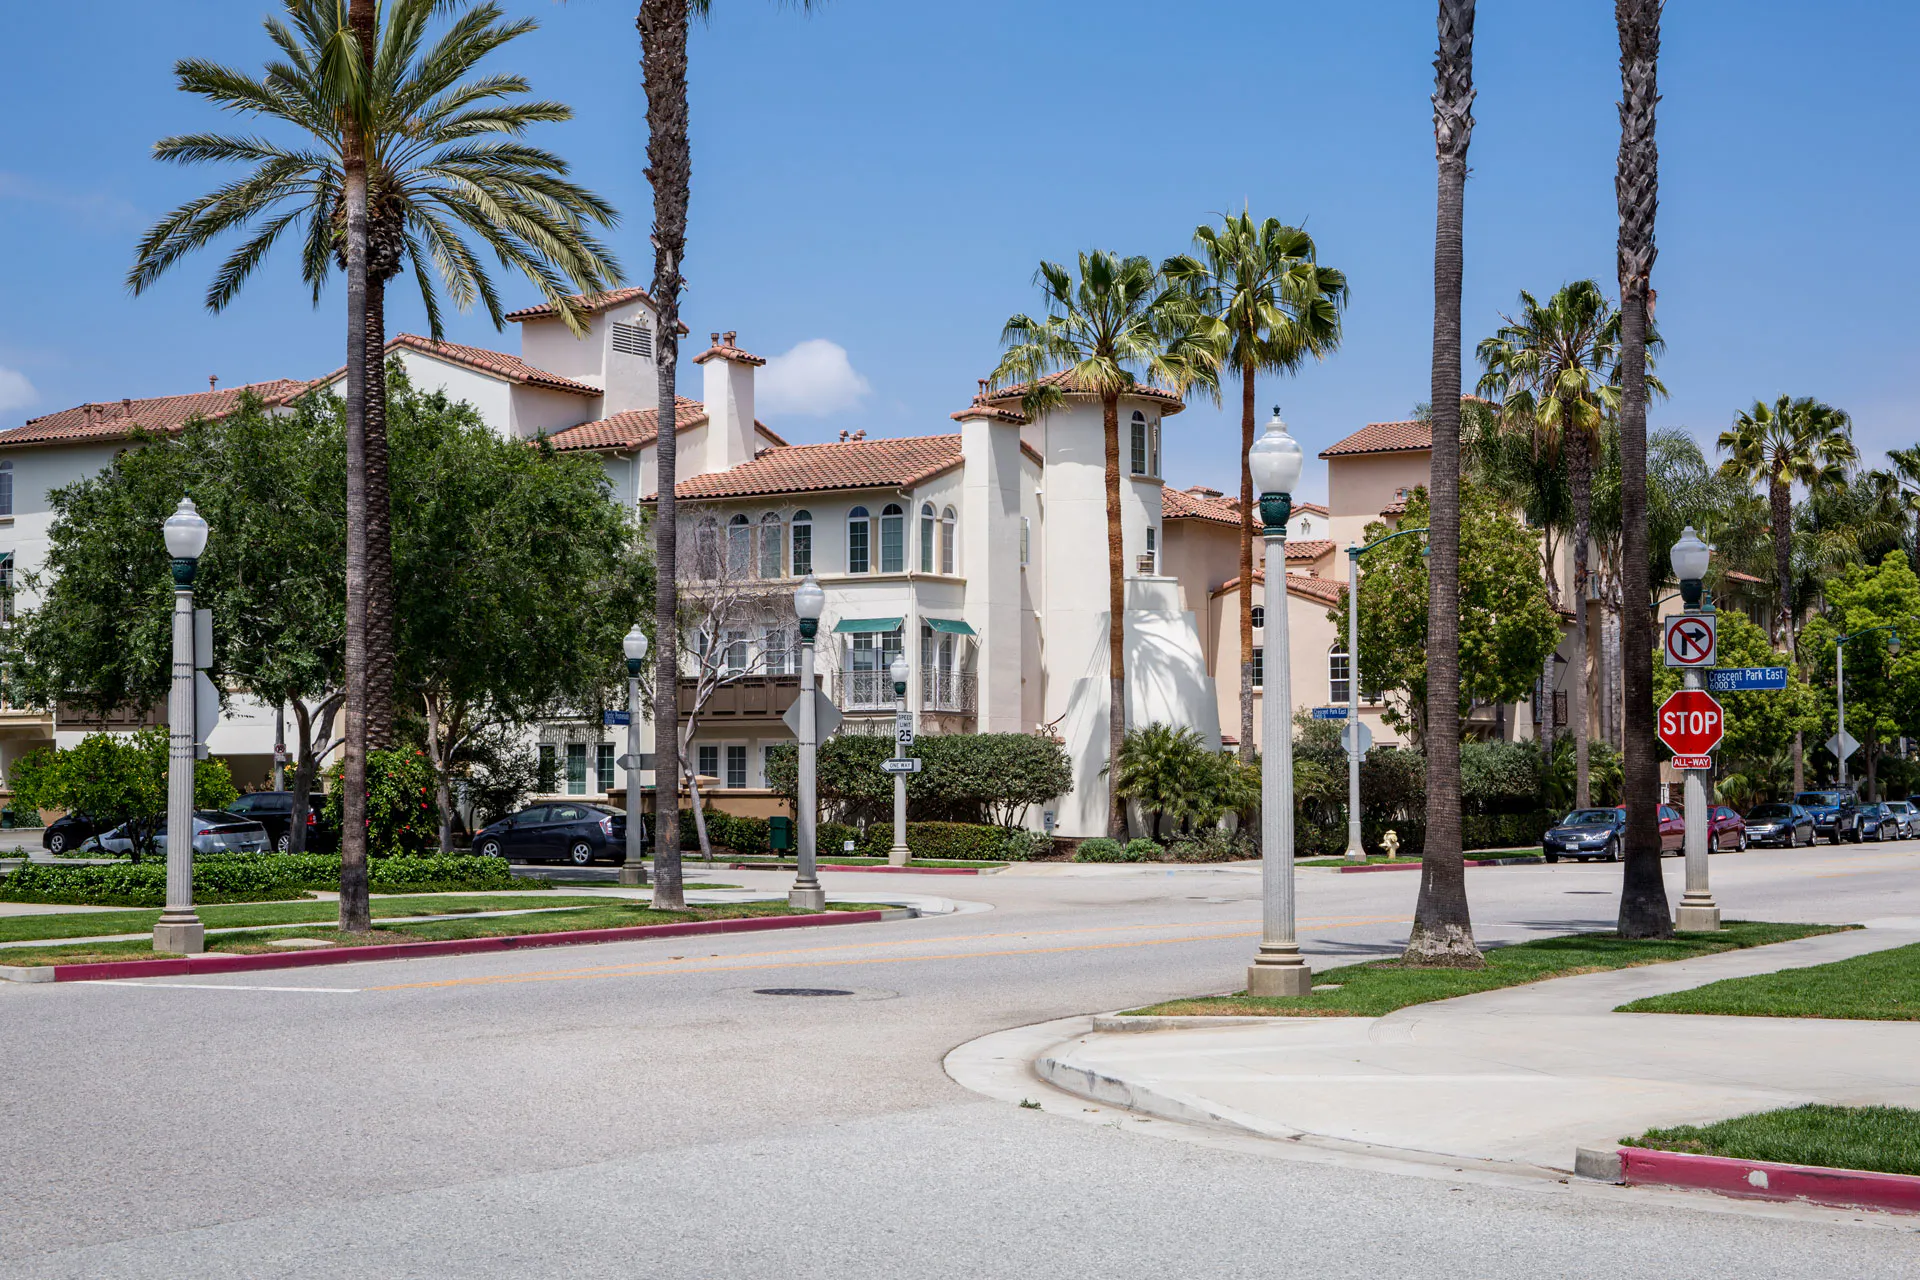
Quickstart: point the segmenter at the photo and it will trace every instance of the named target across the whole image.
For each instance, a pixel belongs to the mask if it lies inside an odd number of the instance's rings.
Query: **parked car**
[[[473,849],[478,855],[530,861],[566,861],[583,866],[596,861],[620,862],[625,858],[626,815],[598,806],[575,802],[534,804],[486,826],[474,836]]]
[[[266,829],[259,822],[220,811],[194,811],[191,817],[194,853],[260,853],[268,848]],[[124,855],[134,852],[139,832],[137,823],[130,822],[113,828],[97,837],[97,846],[104,852]],[[169,845],[163,818],[152,836],[154,850],[164,853]]]
[[[1920,834],[1920,809],[1916,809],[1911,802],[1900,800],[1886,802],[1888,808],[1894,811],[1901,821],[1901,838],[1909,838]]]
[[[1811,813],[1801,805],[1783,802],[1758,804],[1745,817],[1746,837],[1753,845],[1777,845],[1789,848],[1813,845],[1816,841],[1816,827]]]
[[[1556,863],[1563,857],[1583,861],[1590,859],[1617,861],[1622,857],[1625,810],[1617,808],[1587,808],[1572,811],[1543,834],[1543,857],[1546,862]]]
[[[1726,806],[1715,806],[1710,810],[1708,844],[1710,852],[1724,851],[1730,848],[1737,851],[1746,849],[1748,844],[1745,820],[1734,810]]]
[[[1887,841],[1903,838],[1905,833],[1903,820],[1886,803],[1872,803],[1859,807],[1861,834],[1863,840]]]
[[[1817,834],[1825,836],[1834,844],[1839,844],[1844,838],[1857,842],[1863,839],[1858,805],[1851,792],[1842,790],[1802,791],[1794,797],[1794,802],[1807,809],[1813,817]]]
[[[282,853],[291,849],[291,829],[294,793],[287,791],[263,791],[242,795],[226,808],[226,812],[245,817],[261,824],[267,831],[269,846]],[[309,796],[306,818],[306,851],[329,852],[338,847],[338,831],[321,816],[325,801],[325,795],[316,793]]]
[[[71,813],[56,819],[45,828],[42,839],[43,848],[55,855],[77,848],[112,825],[109,821],[101,820],[85,814]]]

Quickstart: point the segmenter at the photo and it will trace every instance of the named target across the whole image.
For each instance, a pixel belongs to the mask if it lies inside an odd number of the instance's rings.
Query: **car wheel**
[[[593,860],[593,850],[591,844],[584,840],[577,840],[570,845],[569,856],[572,863],[578,866],[586,866],[591,864]]]
[[[57,831],[49,834],[46,839],[46,847],[50,853],[59,854],[65,850],[67,845],[66,833]]]
[[[1749,839],[1743,829],[1739,837],[1736,851],[1745,852],[1749,846]]]
[[[1611,862],[1620,862],[1623,856],[1618,838],[1613,838],[1608,841],[1606,848],[1605,860]]]
[[[276,852],[284,854],[289,852],[291,848],[291,838],[290,833],[284,833],[278,837],[275,843]]]
[[[1555,854],[1543,854],[1543,861],[1550,864],[1556,864],[1559,860],[1559,855]]]
[[[485,857],[495,857],[504,858],[504,852],[499,840],[490,838],[481,842],[477,850],[479,855]]]

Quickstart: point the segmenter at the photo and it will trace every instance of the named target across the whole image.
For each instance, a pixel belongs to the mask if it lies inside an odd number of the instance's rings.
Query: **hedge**
[[[1082,841],[1075,853],[1073,860],[1083,862],[1125,862],[1145,860],[1144,856],[1136,853],[1133,845],[1152,842],[1138,841],[1123,847],[1118,841],[1104,837]]]
[[[128,907],[164,907],[167,869],[161,861],[102,865],[53,866],[27,863],[0,882],[0,900]],[[251,902],[299,899],[312,890],[338,889],[340,877],[339,855],[309,854],[201,855],[195,857],[193,882],[195,903]],[[515,880],[504,860],[469,855],[375,857],[369,861],[369,888],[376,893],[434,892],[521,888],[537,882]]]
[[[924,859],[999,861],[1007,858],[1009,850],[1008,832],[1004,828],[990,825],[953,822],[908,822],[906,833],[910,857]],[[861,852],[864,856],[885,857],[892,847],[892,824],[873,823],[868,826]]]

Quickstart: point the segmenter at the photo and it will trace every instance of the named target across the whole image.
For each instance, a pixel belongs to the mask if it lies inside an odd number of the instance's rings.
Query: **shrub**
[[[1169,847],[1173,860],[1183,862],[1215,862],[1244,859],[1259,856],[1254,840],[1243,833],[1215,826],[1192,833],[1176,837]]]
[[[309,891],[337,889],[340,876],[339,855],[306,854],[218,855],[198,854],[194,864],[194,896],[197,903],[297,900]],[[103,865],[51,866],[28,863],[0,883],[0,900],[133,907],[159,907],[165,903],[166,869],[160,862]],[[369,887],[376,894],[517,888],[539,882],[515,880],[503,859],[458,854],[377,858],[369,860]]]
[[[914,751],[924,768],[907,779],[910,811],[924,820],[977,821],[983,818],[1002,827],[1014,824],[1028,807],[1071,791],[1071,769],[1062,743],[1030,734],[939,734],[920,737]],[[816,759],[816,777],[820,800],[844,820],[883,824],[891,820],[893,779],[879,767],[893,752],[892,737],[842,732],[820,745]],[[797,799],[797,748],[792,744],[780,744],[768,755],[768,785],[792,803]]]
[[[439,837],[433,797],[435,775],[423,752],[413,749],[373,750],[367,753],[367,799],[368,851],[375,857],[422,853],[436,846]],[[326,816],[336,829],[344,830],[341,779],[342,765],[337,763],[329,768]]]
[[[1124,862],[1142,860],[1132,854],[1129,847],[1124,847],[1117,841],[1103,836],[1081,842],[1074,856],[1074,860],[1080,862]]]
[[[1124,848],[1127,861],[1156,861],[1161,859],[1165,852],[1160,844],[1153,840],[1141,837],[1128,841]]]
[[[1209,751],[1195,730],[1154,723],[1127,733],[1118,756],[1116,790],[1121,797],[1138,803],[1146,813],[1151,830],[1157,833],[1163,819],[1177,824],[1182,831],[1215,824],[1225,812],[1244,812],[1259,801],[1259,774],[1229,753]]]
[[[1000,856],[1008,861],[1022,861],[1044,859],[1052,855],[1054,844],[1053,838],[1050,833],[1022,828],[1014,828],[1006,832]]]
[[[829,858],[846,855],[845,843],[850,840],[854,842],[856,854],[860,850],[861,832],[851,825],[835,822],[822,822],[816,826],[816,851],[818,857]]]

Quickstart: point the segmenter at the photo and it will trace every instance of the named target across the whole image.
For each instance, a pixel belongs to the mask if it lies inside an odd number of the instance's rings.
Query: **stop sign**
[[[1724,716],[1720,704],[1706,691],[1684,689],[1675,692],[1662,704],[1657,713],[1657,736],[1677,756],[1703,756],[1712,751],[1723,738]]]

